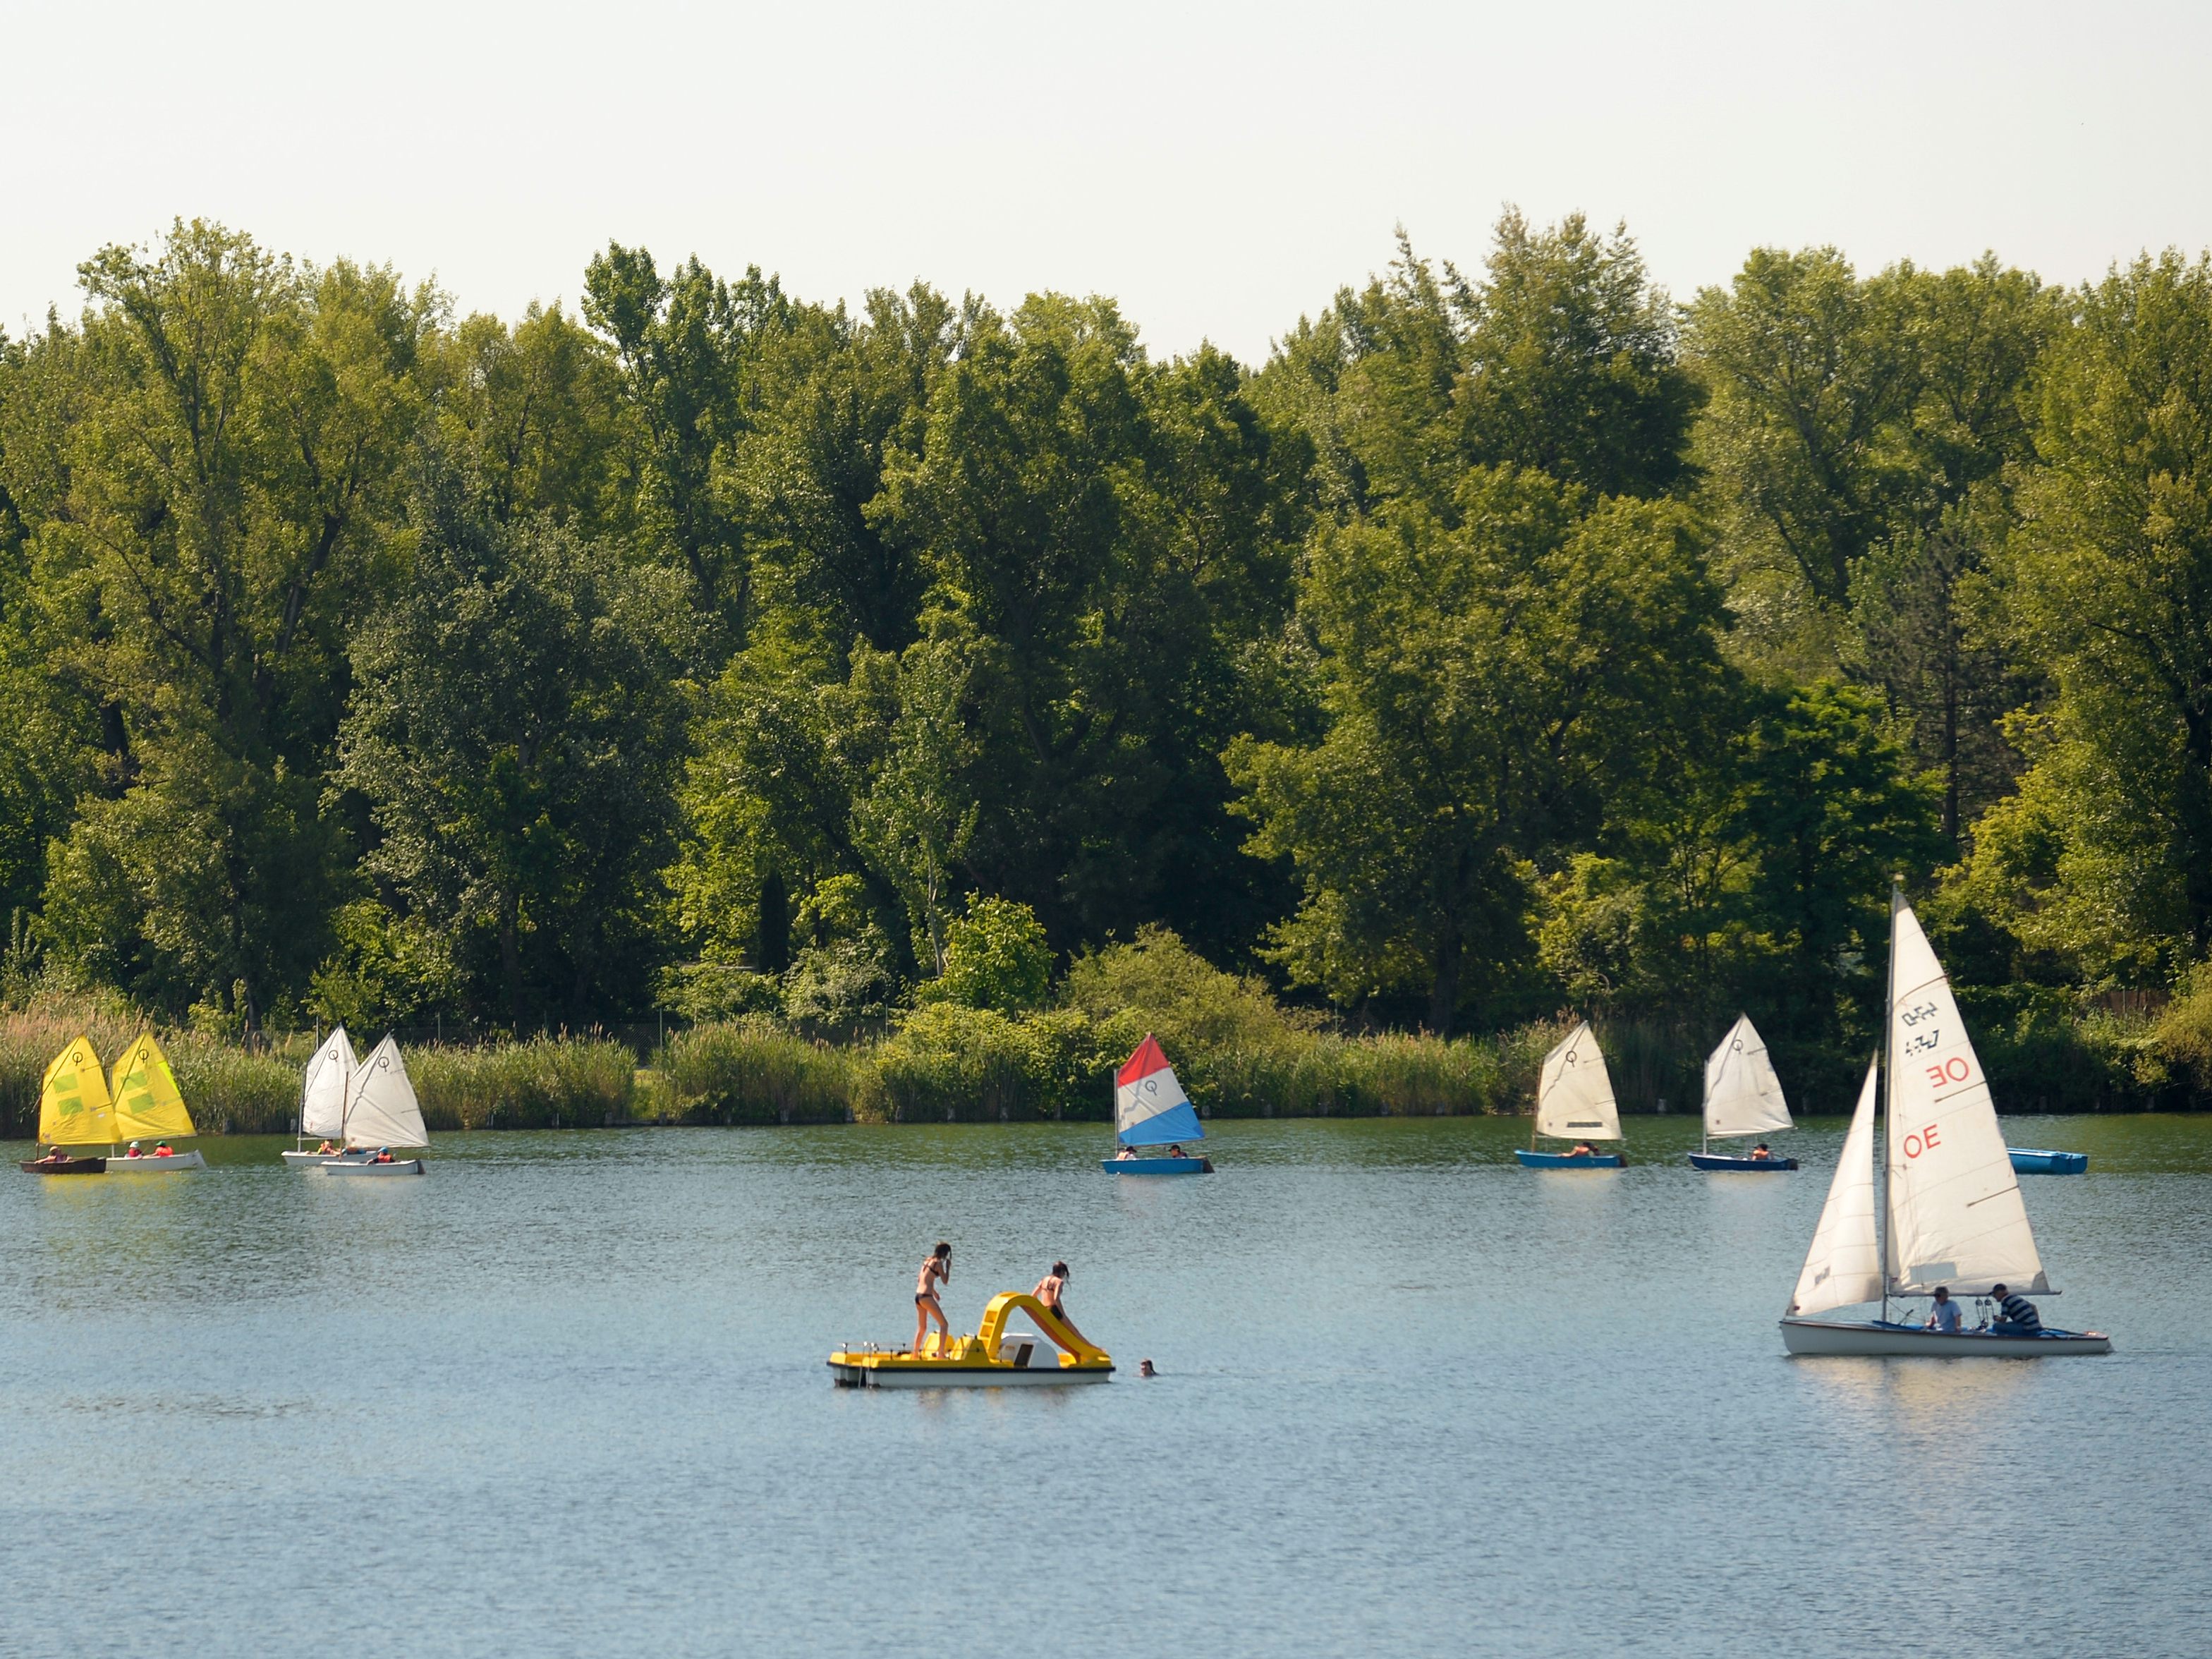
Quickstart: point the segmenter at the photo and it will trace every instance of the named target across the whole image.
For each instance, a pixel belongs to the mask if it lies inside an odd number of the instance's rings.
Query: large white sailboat
[[[1547,1055],[1540,1075],[1529,1149],[1516,1149],[1516,1158],[1525,1167],[1542,1169],[1619,1169],[1626,1164],[1621,1152],[1596,1151],[1595,1143],[1623,1140],[1614,1093],[1598,1040],[1585,1020]],[[1574,1140],[1582,1150],[1547,1152],[1537,1146],[1538,1137]]]
[[[1796,1170],[1795,1158],[1711,1151],[1711,1140],[1759,1136],[1789,1130],[1795,1127],[1765,1043],[1747,1014],[1741,1015],[1708,1058],[1705,1070],[1703,1142],[1700,1150],[1687,1156],[1693,1168],[1717,1171],[1763,1172]]]
[[[1877,1194],[1875,1124],[1879,1060],[1870,1066],[1824,1207],[1781,1331],[1789,1352],[1803,1355],[2041,1357],[2111,1351],[2105,1334],[2051,1329],[2011,1334],[1983,1328],[1948,1333],[1888,1318],[1890,1299],[1931,1296],[1940,1285],[1956,1298],[1987,1297],[1997,1284],[2024,1295],[2051,1294],[1980,1063],[1966,1031],[1944,972],[1910,908],[1893,892],[1881,1189]],[[1875,1320],[1844,1321],[1814,1317],[1836,1309],[1876,1302],[1882,1307]]]

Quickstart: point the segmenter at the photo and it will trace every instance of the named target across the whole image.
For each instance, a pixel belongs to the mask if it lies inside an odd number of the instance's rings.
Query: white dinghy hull
[[[106,1160],[108,1174],[169,1173],[182,1170],[196,1170],[206,1167],[204,1158],[198,1151],[191,1151],[162,1158],[147,1154],[136,1158],[111,1155]]]
[[[2111,1352],[2112,1339],[2100,1334],[2048,1331],[2035,1336],[2018,1336],[1971,1333],[1947,1334],[1881,1321],[1849,1322],[1786,1317],[1780,1322],[1785,1347],[1791,1355],[1868,1357],[2013,1358],[2027,1358]]]
[[[287,1151],[280,1154],[283,1162],[287,1167],[297,1169],[319,1167],[325,1164],[339,1161],[342,1155],[301,1151]],[[357,1156],[355,1161],[361,1161]]]
[[[402,1176],[423,1176],[426,1172],[424,1162],[420,1158],[407,1158],[383,1164],[356,1159],[329,1159],[313,1166],[326,1176],[349,1177],[376,1177]]]

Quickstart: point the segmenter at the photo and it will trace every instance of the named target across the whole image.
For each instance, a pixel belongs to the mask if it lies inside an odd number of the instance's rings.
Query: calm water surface
[[[1787,1143],[1808,1166],[1796,1176],[1701,1176],[1679,1163],[1695,1131],[1681,1120],[1632,1120],[1630,1170],[1536,1176],[1509,1162],[1521,1125],[1474,1120],[1221,1124],[1211,1181],[1108,1179],[1095,1127],[642,1131],[441,1137],[425,1181],[337,1182],[283,1170],[271,1140],[209,1141],[209,1172],[160,1181],[5,1179],[0,1199],[0,1651],[9,1655],[690,1655],[1079,1650],[1107,1654],[2185,1655],[2205,1652],[2212,1586],[2203,1544],[2212,1477],[2201,1427],[2212,1387],[2212,1120],[2008,1120],[2014,1143],[2088,1149],[2092,1174],[2026,1182],[2063,1322],[2112,1332],[2114,1357],[2043,1362],[1787,1360],[1775,1328],[1825,1191],[1842,1121],[1815,1122]],[[906,1394],[836,1390],[822,1361],[842,1340],[905,1340],[915,1264],[940,1235],[957,1246],[948,1312],[970,1329],[987,1297],[1071,1261],[1070,1310],[1125,1369],[1103,1389]]]

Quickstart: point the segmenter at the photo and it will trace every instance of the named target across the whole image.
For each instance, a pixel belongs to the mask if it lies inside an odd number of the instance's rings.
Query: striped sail
[[[150,1031],[137,1037],[114,1065],[112,1095],[117,1138],[123,1139],[172,1139],[193,1136],[197,1132],[167,1058]]]
[[[1200,1120],[1156,1039],[1149,1033],[1116,1073],[1116,1139],[1124,1146],[1158,1146],[1205,1138]]]
[[[116,1139],[114,1116],[103,1066],[88,1036],[79,1036],[51,1062],[43,1078],[38,1135],[40,1141],[50,1146],[90,1146],[112,1144]]]

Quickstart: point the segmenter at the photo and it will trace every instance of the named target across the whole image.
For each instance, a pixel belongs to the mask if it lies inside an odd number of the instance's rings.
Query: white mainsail
[[[1582,1140],[1619,1140],[1621,1135],[1613,1091],[1601,1052],[1586,1020],[1547,1054],[1541,1072],[1534,1127],[1537,1134]]]
[[[1794,1126],[1765,1046],[1747,1015],[1741,1015],[1705,1063],[1704,1109],[1705,1133],[1711,1137],[1746,1136],[1788,1130]]]
[[[394,1037],[387,1035],[357,1070],[345,1113],[344,1136],[348,1146],[419,1146],[427,1145],[427,1129]]]
[[[334,1137],[343,1134],[346,1099],[358,1062],[343,1026],[338,1025],[309,1060],[304,1077],[300,1131],[302,1136]]]
[[[2049,1289],[1984,1074],[1960,1017],[1947,977],[1910,908],[1899,903],[1893,919],[1887,1143],[1888,1222],[1886,1259],[1892,1295],[1924,1295],[1946,1284],[1954,1296],[1984,1294],[1995,1282],[2029,1293]]]
[[[1789,1311],[1804,1316],[1842,1306],[1875,1301],[1884,1293],[1877,1233],[1874,1175],[1874,1136],[1879,1060],[1871,1062]]]

